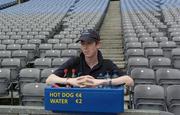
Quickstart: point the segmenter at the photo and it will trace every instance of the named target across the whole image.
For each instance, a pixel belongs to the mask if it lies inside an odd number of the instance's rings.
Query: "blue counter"
[[[77,113],[81,112],[96,113],[100,114],[101,113],[117,113],[124,112],[124,89],[123,87],[115,88],[62,88],[53,88],[49,86],[45,90],[45,108],[46,110],[50,110],[56,112],[70,112]]]

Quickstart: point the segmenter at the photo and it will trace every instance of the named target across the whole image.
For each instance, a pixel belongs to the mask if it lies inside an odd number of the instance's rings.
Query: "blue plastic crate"
[[[96,112],[107,113],[117,113],[124,112],[124,89],[123,87],[115,88],[53,88],[49,86],[45,90],[45,108],[46,110],[50,110],[56,112],[87,112],[91,113],[93,112],[98,113]]]

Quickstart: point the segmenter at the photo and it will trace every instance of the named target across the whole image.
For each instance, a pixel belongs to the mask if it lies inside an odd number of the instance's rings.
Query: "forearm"
[[[134,83],[133,79],[129,76],[125,75],[126,76],[121,76],[117,78],[112,79],[111,83],[113,84],[111,85],[118,85],[126,83],[124,84],[128,86],[133,86],[134,84]]]
[[[128,86],[133,86],[134,83],[132,78],[129,76],[119,76],[121,77],[110,79],[98,79],[98,84],[101,85],[117,85],[124,84]]]
[[[46,84],[52,84],[56,83],[65,84],[67,83],[67,78],[63,78],[55,75],[56,74],[52,74],[49,76],[48,77],[46,80]]]

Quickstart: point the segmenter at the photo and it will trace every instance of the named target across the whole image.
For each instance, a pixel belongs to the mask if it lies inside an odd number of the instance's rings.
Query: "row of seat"
[[[17,4],[17,1],[15,0],[0,0],[0,10],[2,10],[3,9],[11,6]]]
[[[120,5],[122,16],[124,47],[124,55],[126,56],[127,72],[134,80],[135,86],[130,89],[130,102],[129,106],[132,106],[136,109],[153,109],[173,112],[175,115],[179,115],[179,112],[177,108],[167,103],[166,98],[171,95],[169,94],[165,96],[166,93],[164,91],[170,87],[173,87],[174,84],[178,86],[174,88],[179,90],[179,75],[178,77],[180,63],[179,62],[179,35],[178,17],[179,11],[179,7],[178,0],[121,0],[121,5]]]
[[[168,86],[168,87],[164,89],[163,87],[156,85],[137,85],[134,90],[134,101],[133,99],[135,109],[155,110],[168,111],[169,111],[175,114],[176,115],[178,115],[180,111],[179,106],[180,95],[179,93],[180,89],[180,85],[174,85]]]
[[[147,68],[135,68],[131,71],[130,75],[134,80],[134,86],[142,84],[155,84],[166,87],[169,85],[180,85],[180,80],[179,73],[180,75],[180,70],[176,69],[168,68],[163,68],[157,69],[155,72],[153,69]]]

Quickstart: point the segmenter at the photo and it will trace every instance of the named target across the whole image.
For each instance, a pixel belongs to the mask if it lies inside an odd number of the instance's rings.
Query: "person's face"
[[[86,42],[88,41],[81,41],[81,49],[86,58],[90,58],[93,57],[97,55],[97,52],[100,47],[100,42],[90,41]]]

